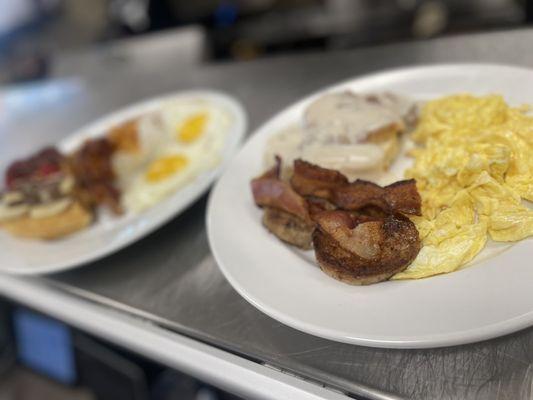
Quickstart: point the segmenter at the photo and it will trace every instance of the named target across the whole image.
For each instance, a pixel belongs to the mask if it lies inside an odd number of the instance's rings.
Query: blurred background
[[[173,29],[174,33],[167,41],[159,40],[155,51],[172,53],[180,62],[218,62],[232,60],[247,60],[287,53],[344,49],[400,41],[414,40],[461,33],[521,27],[533,19],[532,0],[252,0],[39,0],[0,0],[0,83],[27,81],[44,77],[54,68],[63,71],[75,70],[84,66],[78,57],[62,57],[52,68],[50,59],[59,54],[71,54],[109,42],[132,37],[145,42],[146,49],[151,48],[150,38]],[[121,57],[111,52],[108,57]],[[87,58],[88,63],[95,58]]]

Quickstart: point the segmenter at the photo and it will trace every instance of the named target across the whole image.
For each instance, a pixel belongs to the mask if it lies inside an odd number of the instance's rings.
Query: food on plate
[[[33,184],[38,184],[50,181],[56,182],[69,177],[65,168],[65,159],[59,151],[53,147],[47,147],[27,158],[14,161],[8,167],[5,174],[5,184],[8,190],[16,190],[20,188],[33,187]]]
[[[169,101],[156,111],[141,117],[136,121],[111,133],[109,138],[119,145],[112,161],[117,175],[118,184],[122,192],[122,205],[127,211],[139,212],[157,203],[198,176],[202,172],[212,169],[220,162],[228,130],[231,123],[231,117],[226,110],[204,99],[193,99]]]
[[[124,188],[130,187],[135,177],[134,171],[146,166],[152,158],[154,158],[161,147],[165,136],[160,116],[156,111],[135,119],[127,121],[111,129],[106,136],[116,149],[111,159],[112,166],[119,187]]]
[[[421,201],[420,196],[417,189],[415,180],[411,179],[396,182],[387,186],[382,187],[372,182],[361,180],[357,180],[348,185],[337,188],[333,193],[333,203],[339,207],[348,210],[358,210],[365,207],[376,207],[391,213],[403,213],[415,215],[420,215]]]
[[[302,159],[325,168],[337,170],[352,180],[358,177],[373,177],[387,169],[397,156],[400,147],[399,138],[402,133],[411,128],[416,118],[414,103],[400,96],[388,93],[369,94],[364,95],[346,92],[330,93],[320,96],[305,109],[301,123],[297,125],[291,126],[271,138],[266,148],[265,159],[268,166],[272,165],[275,155],[281,156],[289,167],[295,159]],[[290,170],[281,172],[285,176],[290,174]]]
[[[289,183],[280,178],[279,173],[281,166],[281,159],[278,159],[277,165],[259,177],[252,180],[251,184],[253,195],[257,205],[269,207],[275,207],[297,216],[303,219],[310,219],[306,203],[304,198],[296,193]]]
[[[253,196],[257,205],[264,208],[263,223],[267,229],[280,239],[288,243],[304,249],[311,249],[312,235],[315,225],[311,218],[308,204],[304,198],[294,191],[289,182],[283,181],[280,176],[281,163],[281,159],[277,158],[276,165],[259,177],[252,180],[251,185]]]
[[[264,209],[263,223],[268,230],[283,241],[304,249],[314,248],[316,259],[322,270],[330,276],[349,284],[369,284],[388,279],[393,275],[405,269],[416,256],[421,248],[417,228],[404,214],[420,214],[420,200],[414,180],[395,183],[384,188],[371,182],[359,181],[351,182],[338,171],[326,169],[298,159],[294,161],[292,178],[285,180],[280,176],[281,160],[278,156],[275,166],[251,182],[251,188],[255,203]]]
[[[417,258],[405,271],[396,275],[394,279],[420,278],[456,270],[472,260],[484,247],[489,236],[493,241],[510,242],[520,240],[533,235],[533,212],[525,202],[533,199],[533,120],[528,107],[510,107],[499,95],[477,96],[465,94],[444,97],[426,103],[421,112],[418,124],[411,137],[420,145],[412,151],[415,165],[406,172],[406,176],[415,179],[422,198],[422,217],[411,217],[420,232],[423,246]]]
[[[93,221],[93,215],[78,202],[74,201],[66,208],[61,207],[62,211],[54,210],[54,213],[47,213],[47,216],[40,217],[36,217],[26,214],[20,218],[7,220],[7,221],[0,223],[0,227],[12,234],[16,236],[37,239],[43,239],[48,240],[60,238],[78,231],[87,227]]]
[[[293,165],[293,173],[290,178],[290,182],[295,191],[303,196],[311,196],[326,199],[324,200],[333,201],[335,189],[345,186],[349,184],[348,178],[338,171],[323,168],[300,159],[296,159]]]
[[[50,147],[38,152],[29,158],[13,162],[6,171],[6,190],[0,194],[0,227],[14,235],[28,238],[53,239],[75,232],[89,225],[93,218],[92,213],[82,205],[74,194],[74,179],[68,167],[66,158],[54,148]]]
[[[80,200],[84,206],[92,209],[98,206],[104,205],[108,207],[116,214],[121,214],[123,210],[120,203],[120,193],[118,189],[115,185],[115,173],[112,167],[111,161],[115,148],[114,144],[106,137],[86,140],[83,145],[69,157],[69,166],[74,176],[76,183],[74,187],[75,194]]]
[[[317,261],[324,272],[347,283],[366,284],[388,279],[415,279],[454,271],[464,266],[485,248],[488,239],[499,242],[514,242],[533,235],[533,211],[529,202],[533,201],[533,117],[530,106],[511,107],[499,95],[477,96],[466,94],[453,95],[426,102],[417,113],[412,103],[398,96],[389,94],[367,95],[339,92],[320,96],[304,110],[301,124],[292,126],[268,141],[265,156],[269,162],[278,154],[289,166],[273,168],[266,184],[265,177],[254,180],[254,197],[257,205],[265,208],[263,223],[275,235],[285,241],[303,248],[314,248]],[[405,130],[410,130],[411,149],[407,153],[415,162],[404,172],[407,179],[384,186],[362,179],[370,170],[378,180],[396,156],[398,138]]]
[[[365,285],[379,282],[388,279],[395,274],[405,269],[417,255],[421,246],[418,232],[414,224],[407,218],[400,215],[389,214],[384,218],[375,219],[371,217],[366,218],[343,211],[325,211],[316,217],[317,227],[313,234],[313,243],[317,261],[322,271],[334,278],[349,284],[358,285]]]
[[[300,248],[307,250],[312,248],[312,234],[316,224],[311,220],[302,219],[296,216],[295,215],[274,207],[265,207],[262,220],[263,224],[270,232],[283,241]]]
[[[402,213],[416,215],[421,215],[421,199],[416,187],[416,183],[413,179],[396,182],[383,188],[372,182],[358,179],[350,183],[347,178],[338,171],[325,169],[302,160],[295,160],[291,184],[295,191],[303,196],[311,196],[325,199],[342,209],[354,211],[369,207],[378,208],[389,213]]]
[[[141,145],[139,136],[138,119],[134,118],[112,128],[107,134],[107,138],[112,144],[116,150],[128,154],[134,154],[139,153],[141,149]],[[142,136],[142,139],[148,140],[151,138]],[[158,135],[155,131],[153,134]]]
[[[233,121],[228,110],[203,97],[189,97],[176,100],[169,100],[147,112],[124,121],[103,132],[100,136],[88,139],[80,146],[69,154],[63,154],[54,148],[47,148],[24,160],[14,161],[6,172],[6,189],[0,193],[0,227],[17,236],[46,239],[56,239],[86,227],[97,218],[99,209],[108,208],[115,216],[127,213],[137,213],[155,205],[202,173],[215,167],[221,161],[228,132]]]

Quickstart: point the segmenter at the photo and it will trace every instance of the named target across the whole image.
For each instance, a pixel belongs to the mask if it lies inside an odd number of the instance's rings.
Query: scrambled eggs
[[[484,248],[488,235],[492,240],[506,242],[517,241],[533,235],[533,211],[525,205],[525,201],[533,201],[533,119],[527,107],[514,108],[507,105],[501,96],[493,95],[478,97],[466,94],[445,97],[429,102],[423,107],[417,127],[411,138],[420,146],[413,151],[414,166],[405,173],[407,177],[416,179],[422,199],[422,216],[412,218],[418,229],[424,245],[415,261],[404,271],[394,276],[393,279],[415,279],[456,270],[474,258]]]

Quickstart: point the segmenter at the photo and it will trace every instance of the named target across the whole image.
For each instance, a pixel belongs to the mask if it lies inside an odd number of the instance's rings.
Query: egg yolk
[[[198,113],[186,119],[182,125],[177,128],[178,136],[178,140],[185,143],[191,143],[198,139],[204,131],[205,125],[207,121],[207,115],[204,113]]]
[[[155,160],[149,167],[146,173],[146,179],[150,182],[158,182],[167,178],[171,176],[184,169],[188,163],[188,159],[183,155],[174,155],[165,157]]]

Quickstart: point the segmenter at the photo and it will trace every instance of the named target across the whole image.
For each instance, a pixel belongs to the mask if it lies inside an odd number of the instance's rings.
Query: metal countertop
[[[397,350],[369,348],[337,343],[305,334],[285,326],[259,312],[238,295],[223,278],[209,252],[204,223],[206,200],[205,196],[184,213],[154,233],[128,248],[95,263],[69,272],[39,278],[44,284],[57,285],[80,296],[147,318],[163,326],[213,345],[358,396],[383,399],[409,398],[418,399],[531,399],[533,395],[533,328],[497,339],[471,345],[425,350]],[[204,65],[196,67],[175,65],[164,58],[128,62],[127,58],[115,57],[102,51],[101,62],[108,66],[95,75],[80,75],[80,81],[75,81],[68,101],[53,103],[7,121],[7,134],[0,136],[0,154],[4,153],[7,144],[21,154],[49,141],[63,137],[76,128],[96,117],[133,101],[170,91],[196,87],[214,88],[228,92],[242,101],[249,113],[251,131],[277,111],[301,97],[330,84],[359,75],[399,66],[443,62],[490,62],[533,66],[533,30],[514,31],[456,37],[422,42],[375,47],[346,52],[322,53],[268,59],[244,63]]]

